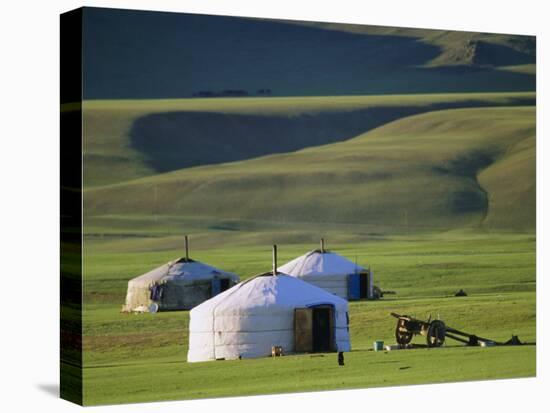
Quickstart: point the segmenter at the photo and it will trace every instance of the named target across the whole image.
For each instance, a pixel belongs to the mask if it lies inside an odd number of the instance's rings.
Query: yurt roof
[[[277,276],[270,273],[262,274],[240,283],[218,295],[204,302],[191,310],[194,317],[203,314],[236,314],[241,315],[249,313],[253,314],[264,313],[274,315],[278,310],[285,311],[300,307],[307,307],[324,304],[332,304],[339,308],[347,308],[347,301],[309,283],[283,273],[278,272]]]
[[[130,283],[152,285],[159,282],[175,279],[180,279],[188,281],[205,280],[211,279],[217,276],[222,276],[231,278],[238,282],[238,278],[234,273],[227,272],[201,262],[183,257],[162,265],[142,275],[130,280]]]
[[[279,271],[297,277],[312,275],[320,276],[325,275],[350,274],[361,272],[364,268],[334,252],[329,251],[313,250],[289,262],[278,268]]]

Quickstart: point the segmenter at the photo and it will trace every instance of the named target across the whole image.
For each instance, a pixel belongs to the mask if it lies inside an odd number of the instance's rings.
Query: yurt
[[[188,241],[186,236],[185,244],[186,256],[167,263],[147,273],[132,279],[128,283],[126,302],[122,309],[126,312],[151,312],[190,309],[203,302],[230,288],[239,282],[238,276],[189,258]]]
[[[350,351],[348,306],[347,301],[294,277],[276,271],[272,271],[254,277],[239,284],[192,309],[190,313],[188,362],[262,357],[271,355],[273,347],[281,347],[283,353]]]
[[[329,292],[338,296],[349,300],[370,299],[379,298],[375,296],[373,280],[373,273],[370,269],[366,269],[347,259],[331,251],[325,249],[324,239],[321,239],[321,245],[320,249],[311,251],[289,262],[278,268],[281,272],[292,276],[324,289]]]

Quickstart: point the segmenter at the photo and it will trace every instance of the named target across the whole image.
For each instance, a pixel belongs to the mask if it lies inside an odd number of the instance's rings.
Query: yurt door
[[[212,298],[221,292],[221,286],[220,279],[216,278],[213,278],[211,282],[212,284],[211,283]]]
[[[229,284],[230,280],[228,279],[221,279],[216,278],[212,279],[212,288],[211,286],[212,293],[212,297],[217,295],[218,294],[227,290],[230,286]]]
[[[360,274],[350,274],[348,277],[348,299],[351,300],[359,300],[361,297],[361,279]]]
[[[313,308],[295,308],[294,326],[295,350],[297,352],[311,352],[313,349],[313,333],[312,329],[313,323]]]
[[[356,300],[369,298],[369,288],[370,278],[368,273],[364,272],[359,274],[350,274],[348,277],[348,300]]]
[[[332,307],[327,306],[313,308],[313,326],[312,330],[313,340],[313,352],[328,352],[333,350],[332,341],[333,343],[333,326]]]
[[[299,308],[295,309],[295,321],[294,326],[295,348],[295,352],[328,352],[334,350],[334,326],[333,307],[328,305],[308,308]]]
[[[230,280],[226,278],[224,279],[220,279],[220,292],[223,292],[230,288]]]
[[[364,299],[368,298],[368,274],[366,273],[361,273],[360,276],[360,299]]]

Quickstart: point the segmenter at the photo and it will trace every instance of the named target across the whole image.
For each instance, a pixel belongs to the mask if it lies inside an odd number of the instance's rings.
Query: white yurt
[[[195,362],[213,360],[263,357],[271,355],[273,347],[280,346],[283,353],[350,351],[348,306],[347,301],[294,277],[278,272],[269,272],[240,283],[228,290],[192,309],[190,313],[188,362]]]
[[[378,298],[375,297],[373,273],[370,269],[366,269],[338,254],[325,249],[324,239],[321,239],[321,248],[316,250],[311,251],[279,267],[278,270],[324,289],[325,290],[340,297],[350,300],[369,299]]]
[[[239,282],[239,277],[233,273],[227,272],[189,258],[187,236],[186,238],[186,256],[167,263],[129,281],[128,285],[126,301],[122,311],[129,312],[149,312],[177,310],[188,310],[230,288]]]

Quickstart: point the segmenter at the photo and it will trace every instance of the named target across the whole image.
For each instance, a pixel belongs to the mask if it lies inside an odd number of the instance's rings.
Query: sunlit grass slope
[[[534,228],[535,188],[535,107],[504,107],[436,111],[397,120],[347,141],[244,161],[211,166],[191,168],[85,191],[85,208],[90,224],[95,216],[117,215],[149,217],[149,222],[164,216],[228,220],[232,219],[270,221],[281,223],[305,223],[368,224],[409,230],[462,227],[525,230]]]
[[[376,127],[405,116],[444,108],[529,104],[534,104],[535,93],[495,93],[491,94],[452,94],[332,97],[180,99],[172,100],[137,100],[85,101],[83,105],[84,159],[84,186],[105,185],[185,167],[240,160],[275,153],[285,152],[345,140]]]

